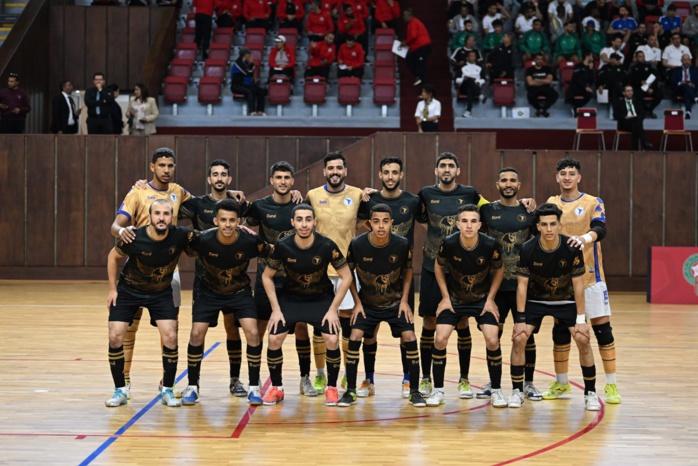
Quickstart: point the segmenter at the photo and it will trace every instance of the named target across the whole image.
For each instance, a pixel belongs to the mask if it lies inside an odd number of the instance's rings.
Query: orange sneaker
[[[326,406],[337,406],[339,400],[337,388],[335,387],[328,386],[325,393],[326,397]]]
[[[276,405],[284,400],[284,393],[283,388],[277,387],[272,387],[270,391],[264,396],[263,401],[263,405]]]

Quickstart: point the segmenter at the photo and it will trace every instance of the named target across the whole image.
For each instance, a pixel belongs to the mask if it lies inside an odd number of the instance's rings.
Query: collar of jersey
[[[346,189],[347,186],[345,182],[344,185],[344,186],[340,191],[334,192],[328,190],[328,186],[327,184],[323,185],[323,188],[330,194],[338,194],[342,192]]]
[[[566,200],[561,197],[563,196],[560,196],[561,201],[564,202],[568,203],[577,201],[578,200],[586,194],[583,192],[581,192],[579,197],[576,198],[571,200]]]
[[[163,192],[167,191],[167,189],[162,190],[160,189],[155,188],[149,181],[148,183],[147,183],[150,188],[156,191]]]

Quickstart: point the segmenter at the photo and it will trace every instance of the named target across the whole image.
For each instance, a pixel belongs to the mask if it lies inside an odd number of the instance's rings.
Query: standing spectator
[[[116,100],[120,94],[120,90],[118,84],[114,83],[108,86],[108,90],[112,93],[114,99],[110,105],[109,108],[110,115],[112,119],[112,134],[123,134],[123,130],[125,125],[124,123],[122,110],[120,104]]]
[[[497,78],[514,78],[513,52],[512,45],[512,36],[509,34],[503,34],[502,43],[491,52],[488,57],[488,66],[490,69],[490,73],[491,81]]]
[[[608,65],[598,71],[597,76],[597,89],[600,93],[607,89],[609,96],[609,102],[613,102],[618,99],[623,92],[623,88],[628,82],[628,75],[622,67],[622,57],[616,53],[612,53],[610,56]]]
[[[499,20],[497,20],[492,23],[493,31],[487,34],[483,42],[483,49],[487,54],[497,47],[502,43],[502,39],[504,35],[502,22]]]
[[[662,16],[662,8],[664,5],[664,0],[636,0],[637,9],[640,23],[644,23],[646,16],[651,15],[658,16]]]
[[[431,39],[427,30],[423,23],[418,19],[414,17],[412,8],[406,8],[403,13],[403,18],[407,25],[407,31],[405,40],[401,43],[401,47],[408,46],[408,52],[406,58],[406,63],[412,74],[416,76],[415,86],[429,82],[428,77],[428,59],[432,48]]]
[[[695,44],[698,44],[698,4],[693,4],[693,16],[688,16],[684,22],[682,30],[683,35]]]
[[[558,38],[555,44],[555,48],[553,58],[555,68],[557,68],[562,61],[571,61],[576,62],[580,60],[581,55],[581,46],[580,41],[575,32],[576,26],[573,21],[568,21],[565,25],[565,31],[563,35]]]
[[[264,112],[265,108],[265,98],[268,91],[259,85],[259,79],[256,73],[256,68],[249,49],[241,48],[237,59],[231,68],[231,92],[234,94],[243,94],[247,100],[249,116],[267,116]]]
[[[438,132],[438,123],[441,113],[441,105],[439,101],[434,98],[435,94],[434,86],[430,84],[426,84],[423,88],[421,95],[422,100],[418,103],[415,114],[416,123],[418,128],[418,132]]]
[[[654,67],[657,72],[661,69],[658,67],[662,66],[662,50],[658,46],[658,40],[656,35],[650,35],[647,39],[647,44],[639,46],[636,52],[641,51],[644,53],[645,61],[649,64]]]
[[[676,6],[672,2],[667,8],[666,15],[661,17],[659,20],[659,22],[664,30],[673,34],[676,33],[680,33],[682,24],[681,18],[676,15]]]
[[[656,68],[650,64],[646,62],[645,55],[642,50],[637,50],[634,57],[635,61],[631,66],[629,72],[629,79],[628,83],[633,87],[634,94],[642,103],[648,117],[656,120],[657,116],[653,111],[659,104],[663,98],[663,93],[659,84],[658,76]],[[652,75],[654,76],[654,80],[651,84],[647,83],[648,78]],[[652,98],[649,101],[645,100],[646,97]],[[646,90],[642,88],[646,85]]]
[[[566,93],[566,100],[572,107],[572,116],[576,118],[578,109],[585,106],[589,102],[593,95],[594,73],[594,54],[591,52],[586,52],[584,56],[584,60],[574,66],[572,77]]]
[[[7,88],[0,90],[0,133],[5,134],[20,134],[24,133],[26,116],[31,110],[30,102],[28,94],[23,89],[19,88],[19,77],[17,73],[10,73],[8,77]]]
[[[333,33],[335,29],[332,19],[329,13],[321,10],[321,5],[319,1],[314,1],[311,5],[309,13],[306,22],[306,30],[310,42],[320,42],[329,33]]]
[[[208,56],[208,52],[212,29],[212,18],[216,1],[217,0],[193,0],[192,6],[195,10],[195,41],[204,61]]]
[[[71,95],[73,88],[72,82],[68,80],[60,82],[60,88],[61,92],[52,99],[52,113],[51,132],[57,134],[77,134],[78,130],[78,125],[79,119],[76,105]]]
[[[466,110],[463,114],[463,117],[467,118],[471,117],[472,106],[476,98],[480,98],[481,103],[485,102],[486,98],[482,92],[482,86],[486,83],[482,76],[482,68],[476,64],[476,53],[471,51],[468,55],[466,65],[462,67],[461,76],[455,80],[459,87],[460,94],[466,94]]]
[[[345,4],[339,18],[337,27],[338,33],[338,45],[343,44],[348,36],[353,36],[366,48],[368,47],[367,38],[367,30],[363,18],[356,15],[351,5]]]
[[[543,57],[540,53],[535,55],[535,64],[526,70],[526,79],[527,97],[529,104],[536,109],[535,116],[539,117],[542,115],[547,118],[551,115],[546,111],[556,102],[559,96],[557,92],[552,88],[553,74],[549,66],[544,65]],[[542,102],[538,98],[542,96],[546,98]]]
[[[483,34],[488,34],[494,31],[493,22],[497,20],[502,21],[502,18],[509,19],[510,15],[502,5],[498,3],[490,3],[487,10],[487,14],[483,17],[482,24]]]
[[[336,47],[334,44],[334,34],[331,31],[324,36],[324,40],[320,41],[311,41],[309,48],[309,59],[306,66],[305,77],[314,76],[321,76],[328,80],[331,65],[335,61]]]
[[[550,46],[547,37],[543,31],[541,19],[535,19],[533,22],[533,29],[524,34],[520,42],[519,47],[522,53],[522,57],[524,61],[530,60],[537,54],[543,54],[545,61],[550,51]]]
[[[155,120],[159,117],[159,112],[156,101],[153,97],[150,97],[147,87],[142,83],[137,83],[134,87],[134,95],[130,97],[128,110],[129,112],[129,133],[132,135],[149,135],[156,134]]]
[[[595,28],[595,22],[590,20],[586,24],[585,31],[583,35],[583,49],[585,54],[590,52],[594,54],[595,60],[599,59],[601,50],[605,45],[606,39],[604,34]]]
[[[518,16],[515,23],[515,31],[517,35],[521,36],[527,32],[533,29],[533,22],[537,19],[539,19],[539,16],[534,16],[535,10],[529,6],[524,10],[523,14]]]
[[[248,28],[258,27],[266,29],[270,26],[269,22],[271,13],[271,9],[267,1],[268,0],[244,0],[243,15]]]
[[[397,30],[401,11],[397,0],[377,0],[375,8],[373,32],[378,28],[392,28],[393,30]],[[468,11],[466,6],[466,12]]]
[[[684,97],[685,113],[685,118],[690,120],[692,107],[698,95],[696,91],[698,84],[698,68],[691,65],[691,56],[686,54],[681,57],[681,66],[672,69],[670,82],[675,95]]]
[[[217,27],[224,28],[233,28],[236,30],[240,30],[242,23],[242,8],[243,10],[242,0],[218,0],[215,10],[216,12],[216,19]]]
[[[679,33],[672,33],[671,40],[671,44],[664,49],[662,56],[662,64],[666,72],[670,75],[671,69],[683,66],[682,65],[682,59],[685,54],[692,58],[691,52],[685,45],[681,44],[681,37]]]
[[[275,47],[271,50],[269,58],[270,68],[270,78],[274,75],[284,75],[293,80],[295,73],[295,49],[286,45],[286,39],[284,35],[280,35],[275,38]]]
[[[632,86],[626,85],[623,89],[623,95],[614,99],[613,102],[614,117],[617,121],[617,130],[631,132],[632,138],[633,149],[641,149],[640,143],[644,149],[651,149],[652,145],[648,143],[644,131],[643,122],[645,115],[642,105],[634,95]]]
[[[601,50],[600,55],[599,70],[600,70],[609,63],[611,54],[618,54],[622,63],[624,59],[624,55],[621,50],[623,47],[623,42],[622,38],[620,34],[616,34],[616,35],[612,37],[610,45],[606,47]]]
[[[279,0],[276,13],[276,17],[278,18],[280,28],[296,28],[300,35],[303,25],[303,19],[305,16],[305,11],[304,4],[299,0]]]
[[[362,79],[364,71],[365,52],[362,46],[356,42],[355,38],[351,36],[348,36],[345,43],[340,46],[337,56],[337,61],[339,68],[338,73],[338,77],[355,77]]]
[[[88,134],[113,134],[112,117],[111,119],[110,108],[114,100],[114,95],[105,87],[105,74],[98,72],[93,74],[93,82],[94,86],[85,92],[85,105],[88,110],[87,124]]]

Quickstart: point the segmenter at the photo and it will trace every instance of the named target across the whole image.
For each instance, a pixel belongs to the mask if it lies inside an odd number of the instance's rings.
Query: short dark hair
[[[667,11],[676,11],[677,9],[676,5],[673,3],[672,3],[667,7]]]
[[[215,204],[213,211],[214,218],[221,209],[228,212],[235,212],[239,219],[241,215],[241,208],[238,202],[233,199],[227,198],[219,201]]]
[[[537,223],[541,222],[540,221],[540,217],[544,216],[555,215],[559,221],[562,215],[562,211],[557,205],[550,203],[544,203],[537,208],[534,214],[536,218]]]
[[[325,167],[327,167],[327,164],[332,161],[337,160],[342,160],[343,163],[346,168],[346,160],[342,153],[338,151],[332,151],[334,152],[329,152],[323,159],[324,168]]]
[[[439,163],[443,160],[450,160],[454,161],[457,167],[459,167],[459,163],[458,159],[456,155],[450,152],[443,152],[437,157],[435,166],[438,167]]]
[[[134,85],[134,90],[136,86],[137,87],[141,90],[141,98],[142,102],[144,102],[148,100],[149,94],[148,88],[141,82],[139,82]]]
[[[425,84],[422,89],[433,96],[435,96],[436,92],[435,86],[432,84]]]
[[[492,22],[492,27],[500,26],[501,28],[503,25],[503,24],[501,20],[497,19]]]
[[[373,214],[376,213],[388,213],[391,219],[392,217],[392,212],[391,208],[387,205],[382,203],[381,203],[374,205],[370,210],[369,215],[369,219],[372,218]]]
[[[153,206],[157,204],[166,204],[170,207],[170,211],[174,214],[174,210],[172,204],[166,199],[156,199],[155,201],[150,204],[148,212],[150,216],[151,213],[152,215]]]
[[[295,213],[300,210],[308,210],[312,212],[313,217],[314,219],[316,215],[314,209],[310,204],[303,203],[296,205],[292,210],[292,217],[295,217]]]
[[[281,172],[289,172],[293,178],[294,172],[294,167],[289,163],[285,161],[281,161],[273,164],[270,168],[270,177],[273,177],[274,173],[278,171]]]
[[[116,92],[120,90],[119,86],[117,83],[113,83],[109,85],[106,88],[112,92]]]
[[[413,8],[409,7],[403,10],[403,13],[407,13],[413,16],[414,15]]]
[[[517,177],[519,176],[519,173],[517,169],[513,167],[505,167],[501,169],[500,169],[498,173],[498,176],[505,172],[512,172],[516,173]]]
[[[480,212],[478,206],[474,204],[464,204],[466,205],[461,205],[458,209],[457,213],[457,217],[460,218],[461,213],[466,212],[474,212],[478,213],[478,217],[480,216]]]
[[[577,160],[570,157],[564,157],[557,162],[556,167],[556,173],[565,168],[574,168],[581,173],[581,161]]]
[[[403,162],[400,158],[396,157],[387,157],[383,159],[382,159],[379,166],[382,171],[383,166],[387,165],[388,164],[398,164],[401,172],[403,169]]]
[[[173,150],[169,148],[165,147],[161,147],[157,149],[153,153],[152,157],[151,162],[154,163],[160,158],[171,158],[175,161],[175,154]]]
[[[623,35],[619,33],[615,33],[610,39],[611,42],[615,41],[617,39],[623,40]]]
[[[103,76],[101,77],[105,78],[105,74],[102,72],[95,72],[93,75],[93,80],[98,76]]]
[[[543,54],[539,52],[539,53],[534,54],[534,59],[538,58],[539,57],[544,58],[544,55]]]
[[[61,80],[59,86],[59,91],[61,91],[62,92],[67,83],[72,83],[72,81],[68,80]]]
[[[542,23],[540,19],[536,17],[536,18],[533,19],[532,24],[538,22],[538,23]]]
[[[208,176],[210,176],[212,171],[213,166],[223,166],[230,174],[230,165],[227,161],[220,159],[216,159],[209,164],[208,171]]]

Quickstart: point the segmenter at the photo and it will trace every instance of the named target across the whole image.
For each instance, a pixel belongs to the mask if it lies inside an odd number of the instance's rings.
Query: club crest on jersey
[[[343,199],[345,200],[343,201],[346,206],[349,206],[353,204],[353,200],[352,199],[347,197],[347,198]]]
[[[407,214],[408,213],[408,209],[407,206],[403,206],[400,208],[400,212],[403,214]]]
[[[394,263],[397,262],[398,258],[397,255],[393,254],[389,256],[389,261],[390,263]]]
[[[576,207],[574,211],[574,212],[576,216],[580,216],[584,213],[584,209],[581,207]]]
[[[235,255],[235,259],[238,260],[242,260],[245,256],[243,252],[237,252]]]
[[[177,249],[175,246],[173,246],[168,249],[168,253],[171,255],[174,255],[176,253]]]
[[[314,265],[318,265],[321,264],[322,260],[319,256],[316,256],[312,258],[312,262]]]
[[[520,215],[518,215],[517,220],[521,222],[525,222],[526,220],[526,216],[522,214]]]
[[[563,268],[567,265],[567,262],[564,260],[560,260],[559,265],[562,269]]]
[[[485,258],[483,257],[478,257],[476,260],[477,265],[483,265],[485,262]]]
[[[171,193],[170,196],[170,200],[171,198],[172,202],[176,202],[177,198],[176,194],[175,193]]]

